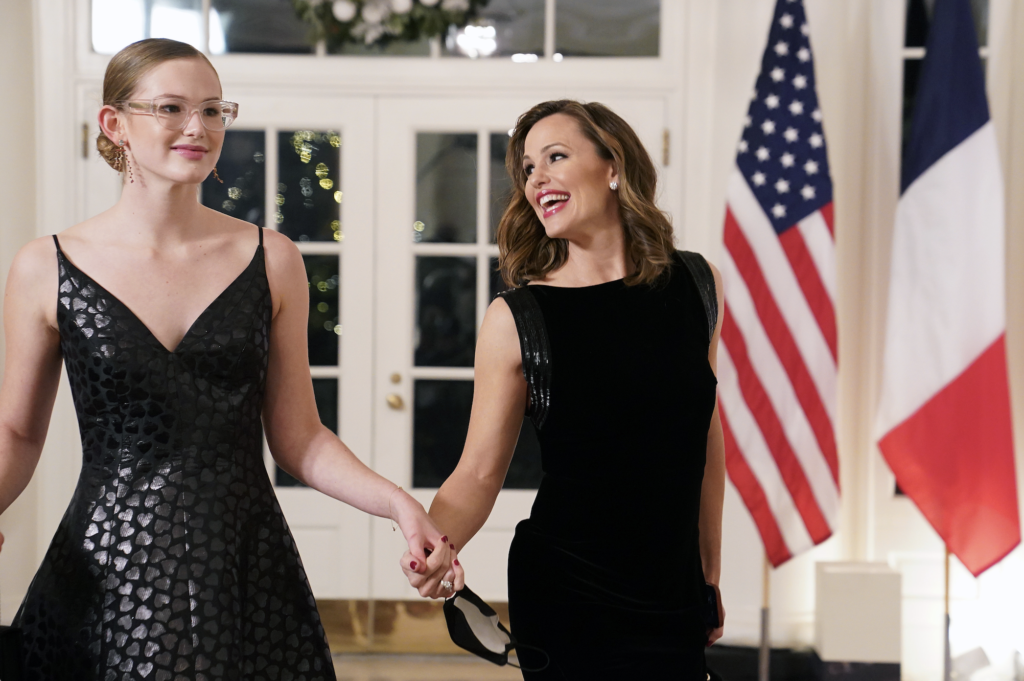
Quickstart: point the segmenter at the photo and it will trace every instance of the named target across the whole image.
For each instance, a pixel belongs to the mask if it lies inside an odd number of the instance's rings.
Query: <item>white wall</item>
[[[0,240],[0,292],[4,286],[11,261],[18,249],[35,235],[35,214],[36,126],[32,112],[34,108],[34,77],[32,4],[24,2],[10,2],[5,8],[0,28],[0,92],[4,93],[5,106],[0,107],[0,129],[5,131],[5,162],[0,165]],[[26,556],[35,557],[37,538],[35,509],[38,483],[34,481],[19,500],[0,519],[0,531],[6,536],[0,559],[0,622],[8,623],[13,616],[33,574],[34,561],[22,559]],[[0,338],[0,356],[4,350],[4,341]]]

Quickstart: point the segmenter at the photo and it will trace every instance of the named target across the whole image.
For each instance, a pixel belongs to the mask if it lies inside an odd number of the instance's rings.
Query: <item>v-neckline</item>
[[[152,341],[170,355],[175,355],[185,342],[189,335],[199,322],[221,298],[225,296],[234,286],[254,265],[263,247],[262,239],[250,261],[242,271],[208,304],[204,308],[188,327],[182,337],[171,350],[156,336],[148,325],[124,302],[90,275],[75,264],[63,251],[58,244],[58,252],[62,260],[80,273],[99,289],[125,309],[128,313],[145,331]]]

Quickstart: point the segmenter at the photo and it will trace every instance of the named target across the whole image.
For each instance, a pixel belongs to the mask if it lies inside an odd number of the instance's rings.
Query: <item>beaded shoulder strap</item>
[[[548,414],[550,403],[551,370],[552,366],[550,345],[541,309],[532,291],[525,287],[508,290],[498,294],[506,301],[513,315],[519,337],[524,376],[527,382],[530,401],[527,413],[538,430],[542,428]]]
[[[717,295],[713,273],[704,257],[697,253],[686,251],[679,251],[680,257],[690,273],[696,285],[704,306],[709,327],[709,343],[713,336],[717,323],[718,314]]]

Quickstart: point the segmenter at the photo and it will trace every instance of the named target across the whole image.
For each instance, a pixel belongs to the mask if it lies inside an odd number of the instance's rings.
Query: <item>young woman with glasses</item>
[[[196,189],[214,170],[228,128],[238,113],[238,104],[223,101],[218,75],[204,55],[180,42],[153,39],[136,42],[113,57],[106,71],[97,146],[104,159],[124,176],[121,198],[111,209],[55,236],[36,240],[22,249],[12,265],[5,299],[6,365],[0,397],[0,511],[6,510],[29,482],[43,446],[63,362],[67,370],[82,436],[83,465],[76,491],[14,622],[22,630],[25,677],[34,681],[150,679],[335,679],[322,624],[295,545],[274,493],[262,456],[263,432],[278,465],[305,484],[363,511],[397,521],[421,572],[447,571],[454,554],[418,502],[364,465],[318,418],[307,362],[308,283],[301,254],[288,238],[201,206]]]

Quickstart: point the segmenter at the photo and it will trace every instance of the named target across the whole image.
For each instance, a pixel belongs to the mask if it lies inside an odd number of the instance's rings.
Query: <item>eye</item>
[[[534,169],[534,165],[530,164],[524,167],[524,171],[527,176],[531,175]]]
[[[211,107],[207,107],[202,110],[202,115],[205,117],[209,117],[213,118],[221,116],[221,112],[219,108]]]
[[[564,153],[560,152],[552,152],[549,157],[549,162],[553,162],[561,158],[565,158],[567,157]]]
[[[167,103],[159,106],[159,112],[167,114],[174,114],[182,112],[182,108],[179,104],[173,103]]]

